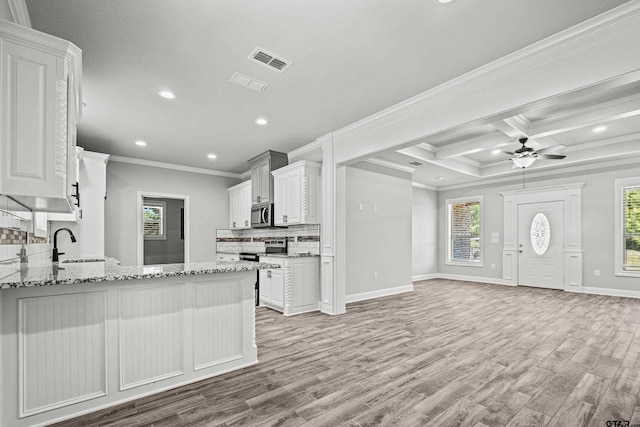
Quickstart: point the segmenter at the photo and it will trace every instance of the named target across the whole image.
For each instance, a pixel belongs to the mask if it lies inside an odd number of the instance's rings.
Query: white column
[[[344,275],[338,275],[338,264],[339,260],[335,255],[345,250],[344,245],[339,245],[337,233],[338,225],[337,205],[336,200],[338,192],[337,187],[336,172],[337,168],[335,162],[333,134],[328,134],[318,139],[321,145],[323,154],[322,177],[322,206],[323,210],[321,232],[321,301],[320,308],[323,313],[334,315],[346,313]],[[341,197],[344,197],[344,192],[341,192]]]

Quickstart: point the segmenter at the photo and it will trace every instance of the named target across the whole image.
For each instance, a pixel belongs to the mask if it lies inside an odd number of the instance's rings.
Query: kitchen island
[[[27,266],[0,279],[1,358],[0,387],[2,393],[1,426],[26,426],[45,425],[258,363],[255,336],[254,289],[256,270],[278,267],[272,264],[249,262],[220,262],[142,266],[121,266],[110,260],[96,262],[60,263]]]

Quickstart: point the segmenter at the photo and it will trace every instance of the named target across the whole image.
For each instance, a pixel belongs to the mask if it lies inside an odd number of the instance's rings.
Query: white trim
[[[473,70],[433,88],[398,103],[335,131],[333,136],[339,136],[382,119],[391,114],[408,108],[435,95],[459,87],[464,83],[504,68],[509,65],[527,59],[532,59],[553,51],[559,46],[584,37],[588,34],[594,33],[628,19],[633,16],[640,13],[640,1],[631,1],[624,4],[539,41]]]
[[[624,225],[622,219],[622,202],[623,188],[630,186],[640,186],[640,177],[629,177],[631,178],[617,179],[614,182],[614,222],[615,226],[614,231],[614,272],[615,276],[630,277],[640,277],[640,271],[627,271],[623,269],[623,243]]]
[[[407,292],[412,292],[414,289],[412,284],[409,285],[373,291],[371,291],[350,295],[346,295],[345,300],[346,303],[349,303],[382,297],[387,296],[394,295]]]
[[[107,164],[111,156],[112,155],[101,153],[88,151],[84,150],[82,155],[84,160],[85,159],[89,159],[94,160],[101,161]]]
[[[137,191],[137,209],[136,214],[137,230],[136,234],[137,246],[137,265],[144,265],[144,247],[143,224],[143,203],[145,197],[154,198],[180,199],[184,201],[184,263],[186,264],[190,262],[190,209],[189,196],[173,194],[142,191]]]
[[[412,278],[412,282],[422,281],[425,280],[436,279],[440,277],[438,273],[431,273],[429,274],[413,275]]]
[[[505,196],[533,194],[544,192],[557,191],[573,189],[580,189],[584,186],[585,182],[577,182],[579,183],[566,184],[562,184],[558,185],[550,186],[539,187],[526,189],[500,192],[499,194],[504,197]],[[526,201],[523,203],[527,203]]]
[[[419,183],[414,181],[413,183],[412,181],[412,187],[420,188],[429,190],[434,191],[439,191],[438,188],[435,187],[430,185]]]
[[[28,28],[32,28],[32,24],[30,20],[30,16],[28,10],[25,0],[6,0],[13,18],[13,22],[17,24]]]
[[[587,171],[592,172],[596,172],[602,169],[624,166],[637,167],[638,163],[638,156],[628,157],[621,159],[606,161],[599,161],[596,163],[586,163],[581,165],[569,166],[558,165],[554,166],[535,169],[532,170],[527,167],[526,178],[530,180],[535,178],[542,177],[549,180],[557,175],[573,175],[571,174]],[[458,189],[474,187],[474,188],[488,186],[495,184],[507,183],[522,182],[521,175],[513,174],[506,175],[492,178],[483,178],[465,183],[437,187],[437,191],[446,191]]]
[[[365,162],[372,164],[405,172],[412,174],[415,172],[415,168],[392,162],[378,158],[373,157],[365,160]]]
[[[290,160],[304,155],[310,152],[317,151],[315,150],[322,151],[322,144],[319,137],[319,139],[315,140],[314,141],[296,149],[288,153],[288,157]]]
[[[582,293],[589,294],[609,296],[619,297],[636,298],[640,298],[640,291],[628,290],[606,288],[586,287],[582,287]]]
[[[463,275],[453,274],[444,274],[438,273],[435,278],[440,279],[454,280],[472,282],[491,284],[499,285],[512,286],[516,286],[506,282],[499,278],[490,278],[484,277]]]
[[[134,158],[112,155],[110,158],[111,161],[115,162],[132,164],[167,169],[179,171],[226,177],[240,179],[242,178],[242,174],[206,169],[175,164],[160,162]]]

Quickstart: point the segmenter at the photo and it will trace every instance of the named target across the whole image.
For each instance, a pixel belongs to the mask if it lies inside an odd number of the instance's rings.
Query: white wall
[[[137,263],[137,195],[138,191],[186,195],[190,196],[190,262],[214,261],[216,254],[216,229],[228,229],[229,205],[227,188],[239,182],[237,179],[122,163],[110,161],[107,167],[107,199],[105,203],[106,218],[105,223],[105,255],[119,259],[122,265],[132,265]]]
[[[436,191],[416,187],[412,187],[412,194],[412,274],[415,280],[423,276],[429,275],[438,272],[438,196]]]
[[[640,291],[640,279],[614,276],[614,179],[640,176],[640,167],[619,166],[596,170],[586,170],[582,172],[567,174],[549,172],[545,178],[527,179],[527,188],[531,188],[583,182],[582,197],[583,282],[583,287]],[[513,182],[509,184],[495,184],[455,190],[441,191],[438,195],[439,229],[441,237],[446,235],[445,199],[475,195],[484,196],[482,235],[484,242],[484,267],[449,266],[445,264],[446,252],[446,237],[439,240],[439,273],[460,275],[499,280],[502,276],[503,201],[499,192],[523,188],[521,183]],[[500,243],[490,243],[492,232],[500,232]],[[594,272],[597,268],[601,273],[601,277],[595,277]],[[496,269],[491,269],[491,263],[496,263]]]
[[[358,294],[373,293],[411,285],[412,257],[412,189],[409,175],[403,178],[383,174],[353,167],[346,167],[344,176],[345,182],[345,205],[338,208],[344,212],[344,236],[346,244],[345,263],[346,293],[347,297]],[[373,272],[377,272],[377,280],[373,276]]]

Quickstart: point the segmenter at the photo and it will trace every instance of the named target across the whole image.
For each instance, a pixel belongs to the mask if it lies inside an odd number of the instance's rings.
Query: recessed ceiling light
[[[208,157],[210,159],[215,159],[218,157],[214,154],[208,154],[207,158]]]
[[[164,98],[169,99],[174,99],[175,97],[174,93],[173,93],[169,91],[163,91],[159,92],[159,95]]]
[[[605,126],[598,126],[594,128],[591,130],[594,132],[602,132],[608,128]]]
[[[136,145],[141,146],[146,146],[147,144],[146,142],[141,140],[137,140],[135,143]]]
[[[255,120],[258,125],[266,125],[268,123],[266,119],[264,118],[259,118]]]
[[[440,3],[443,3],[444,4],[452,2],[454,0],[436,0]]]
[[[436,180],[444,180],[444,177],[440,176],[435,177]]]
[[[495,155],[500,154],[501,152],[501,150],[499,149],[494,149],[493,151],[492,149],[492,154]]]

